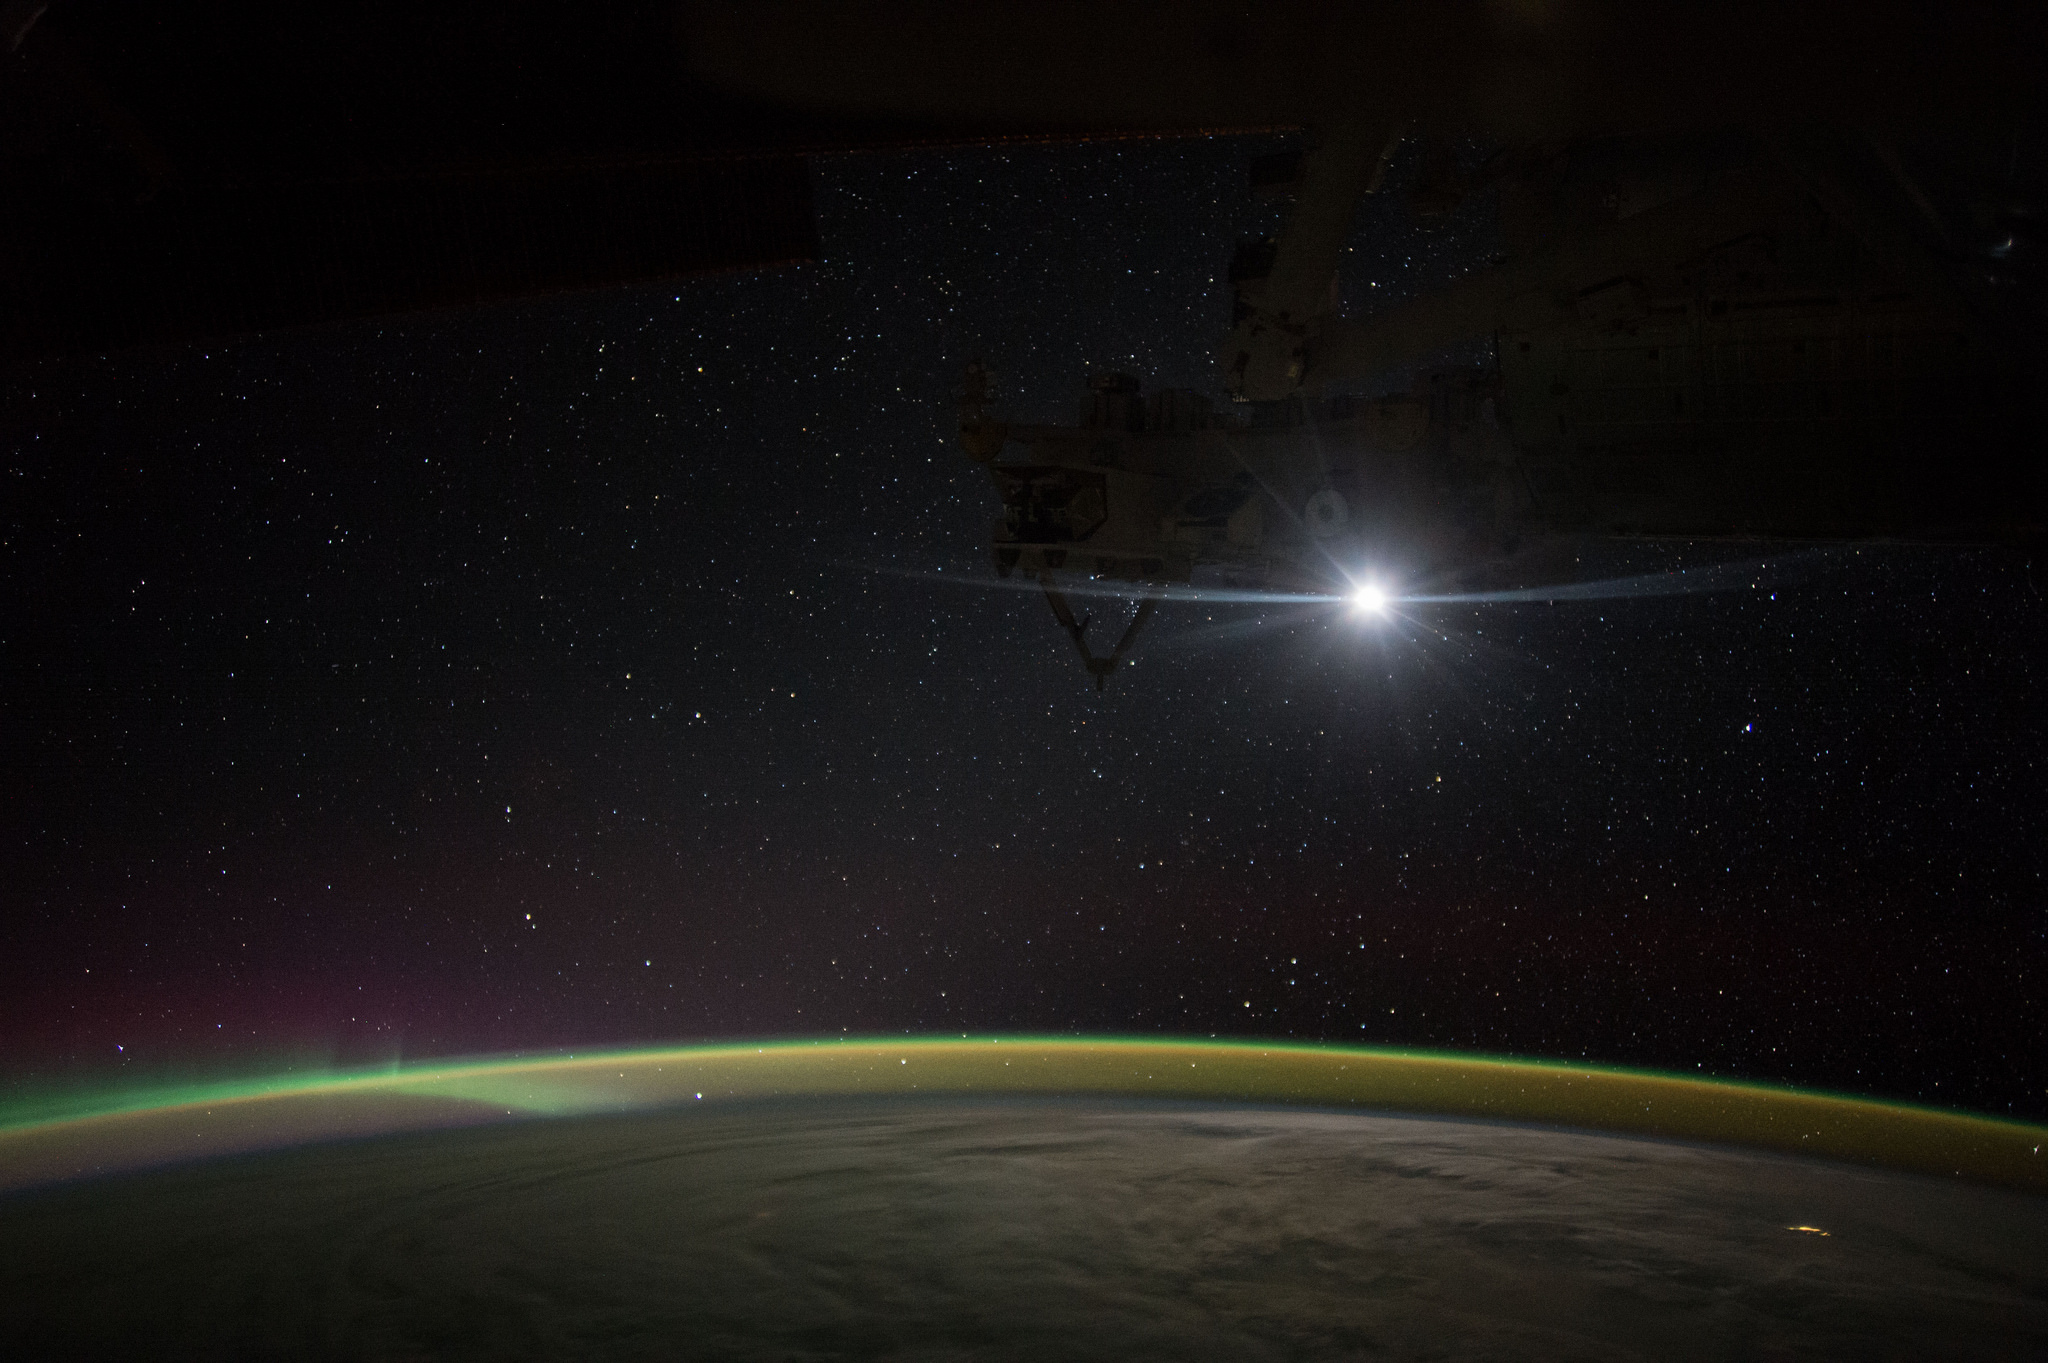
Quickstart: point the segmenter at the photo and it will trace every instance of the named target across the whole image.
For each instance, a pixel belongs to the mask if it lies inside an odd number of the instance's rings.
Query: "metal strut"
[[[1144,598],[1109,655],[1099,658],[1089,646],[1086,636],[1093,617],[1085,614],[1077,619],[1064,595],[1057,589],[1051,571],[1039,573],[1041,588],[1058,622],[1075,644],[1089,673],[1094,677],[1097,691],[1103,690],[1107,678],[1121,663],[1162,597],[1155,593]]]

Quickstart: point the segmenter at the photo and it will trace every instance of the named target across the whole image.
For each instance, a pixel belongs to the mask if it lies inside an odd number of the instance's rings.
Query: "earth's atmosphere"
[[[303,1072],[166,1089],[56,1090],[0,1105],[0,1191],[317,1142],[528,1119],[662,1110],[756,1099],[903,1096],[1124,1098],[1318,1107],[1585,1128],[1667,1140],[1706,1141],[1963,1179],[2038,1194],[2048,1193],[2048,1128],[1965,1112],[1784,1087],[1558,1062],[1382,1048],[1207,1041],[1011,1036],[840,1040],[645,1048],[570,1055],[440,1062],[349,1073]]]
[[[2024,1193],[1781,1156],[1525,1125],[1133,1100],[901,1098],[765,1101],[396,1136],[236,1158],[10,1196],[0,1223],[0,1334],[40,1356],[385,1358],[1430,1358],[2027,1357],[2048,1352],[2048,1205]]]

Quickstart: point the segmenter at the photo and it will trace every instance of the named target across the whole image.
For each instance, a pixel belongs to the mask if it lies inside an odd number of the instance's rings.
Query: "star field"
[[[733,1036],[1020,1030],[1293,1037],[1600,1059],[2048,1115],[2039,987],[2047,961],[2042,598],[2020,552],[1884,546],[1742,551],[1657,543],[1587,550],[1589,581],[1748,555],[1721,591],[1575,602],[1399,607],[1383,624],[1301,607],[1170,605],[1107,693],[1097,697],[1040,600],[990,588],[982,550],[993,494],[951,439],[960,366],[985,357],[1006,414],[1067,421],[1091,367],[1212,391],[1231,241],[1272,225],[1241,191],[1253,139],[839,157],[814,166],[824,259],[793,269],[44,367],[9,382],[0,522],[0,749],[6,763],[0,1021],[10,1081],[227,1064],[313,1063]],[[1485,204],[1417,223],[1388,195],[1363,213],[1341,283],[1348,307],[1365,312],[1481,264],[1494,246]]]

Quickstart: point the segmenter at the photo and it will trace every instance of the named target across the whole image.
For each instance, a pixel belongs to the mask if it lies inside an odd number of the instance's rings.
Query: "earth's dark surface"
[[[826,1359],[2048,1357],[2048,1202],[2028,1194],[1743,1151],[1481,1122],[1145,1103],[926,1101],[768,1103],[419,1134],[252,1156],[8,1196],[0,1202],[0,1336],[12,1357],[601,1358]]]

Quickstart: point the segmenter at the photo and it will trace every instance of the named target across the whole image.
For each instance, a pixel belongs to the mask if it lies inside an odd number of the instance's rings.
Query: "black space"
[[[986,356],[1007,412],[1066,421],[1091,365],[1211,390],[1231,241],[1255,225],[1241,187],[1258,138],[823,158],[812,170],[825,260],[814,266],[16,372],[6,397],[0,749],[5,751],[0,1022],[11,1083],[736,1036],[1028,1030],[1287,1037],[1559,1056],[1801,1082],[2044,1117],[2043,605],[2034,568],[2018,552],[1891,547],[1759,552],[1710,594],[1423,611],[1377,627],[1326,614],[1178,605],[1099,699],[1039,600],[986,588],[987,480],[950,442],[960,365]],[[1344,295],[1363,311],[1486,259],[1487,204],[1426,230],[1375,204],[1360,224]],[[1729,557],[1727,549],[1642,544],[1580,566],[1598,579]]]

